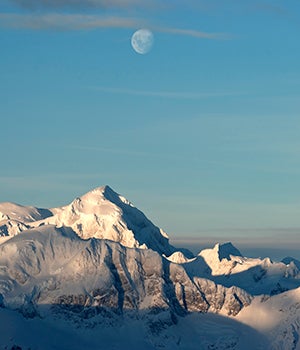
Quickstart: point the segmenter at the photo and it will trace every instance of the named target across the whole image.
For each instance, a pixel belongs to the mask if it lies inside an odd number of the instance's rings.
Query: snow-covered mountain
[[[163,230],[156,227],[141,211],[136,208],[126,199],[112,190],[109,186],[104,186],[95,189],[84,195],[75,199],[67,206],[49,209],[40,209],[32,207],[25,207],[10,203],[2,203],[0,206],[0,235],[5,236],[13,236],[29,228],[35,228],[44,225],[54,225],[57,227],[69,227],[83,239],[94,238],[106,239],[118,242],[127,247],[131,247],[146,249],[151,249],[168,255],[176,251],[168,242],[168,236]]]
[[[283,259],[287,263],[281,262],[274,262],[269,258],[259,259],[261,258],[251,258],[243,257],[239,251],[230,243],[221,244],[217,244],[211,249],[206,249],[200,252],[196,258],[189,261],[183,265],[190,277],[199,276],[212,280],[216,283],[228,287],[237,286],[243,289],[252,295],[274,295],[300,286],[300,271],[298,263],[296,259],[290,258]]]
[[[3,237],[0,243],[0,322],[6,324],[6,317],[22,325],[18,336],[10,327],[5,327],[6,331],[23,346],[34,346],[38,349],[51,349],[50,343],[41,345],[27,335],[22,335],[22,329],[34,324],[36,319],[42,320],[37,329],[42,335],[48,326],[61,334],[75,332],[76,327],[87,330],[81,334],[81,340],[86,344],[94,344],[87,335],[101,334],[104,338],[105,348],[123,349],[117,345],[113,332],[117,332],[124,341],[128,336],[137,338],[131,348],[154,349],[158,348],[175,349],[251,349],[299,349],[300,285],[299,262],[289,257],[280,262],[273,262],[269,259],[253,259],[244,257],[231,243],[217,244],[212,248],[203,250],[196,257],[186,250],[177,250],[169,244],[167,234],[157,227],[126,199],[106,186],[96,189],[76,199],[67,206],[49,209],[40,209],[9,203],[0,203],[0,231]],[[84,348],[89,345],[79,346],[78,341],[71,342],[61,338],[62,345],[55,345],[57,349],[74,348]],[[0,341],[0,349],[9,347],[8,340]],[[253,314],[262,314],[261,322],[255,323]],[[130,330],[131,326],[140,330],[138,334]],[[276,316],[280,321],[266,322]],[[23,318],[14,314],[12,310],[19,312]],[[189,339],[193,333],[196,339]]]
[[[200,278],[190,279],[182,265],[171,263],[153,250],[129,248],[123,246],[118,243],[105,240],[94,239],[82,240],[69,228],[58,228],[49,225],[34,229],[30,229],[0,245],[0,257],[1,275],[0,290],[3,305],[12,309],[18,309],[27,317],[43,315],[45,305],[55,306],[56,310],[69,309],[79,314],[82,312],[86,315],[88,311],[92,313],[103,308],[112,310],[116,312],[143,310],[150,311],[169,310],[173,314],[183,315],[188,311],[206,312],[211,310],[225,314],[237,314],[243,306],[249,305],[252,297],[237,287],[226,288],[211,281]]]
[[[29,206],[23,206],[13,203],[0,203],[0,237],[7,236],[13,236],[29,228],[30,228],[30,223],[44,219],[49,216],[53,215],[51,211],[46,209],[41,209]]]

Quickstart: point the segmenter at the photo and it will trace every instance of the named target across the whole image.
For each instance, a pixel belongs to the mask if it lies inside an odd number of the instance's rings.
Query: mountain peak
[[[198,255],[203,258],[208,265],[212,270],[213,271],[219,271],[220,266],[225,266],[225,268],[228,264],[231,265],[232,263],[232,256],[237,256],[241,257],[242,256],[238,249],[233,246],[231,242],[227,242],[222,244],[218,243],[212,248],[202,250]]]
[[[157,227],[138,209],[124,197],[117,193],[110,186],[106,185],[94,189],[81,196],[76,198],[68,205],[61,207],[51,209],[53,215],[45,220],[36,223],[32,223],[30,227],[36,227],[39,225],[47,225],[51,224],[57,227],[69,227],[80,237],[84,239],[94,238],[105,239],[118,242],[127,247],[144,249],[149,248],[160,253],[168,255],[172,254],[176,249],[169,244],[167,234]]]
[[[223,259],[231,260],[231,255],[234,256],[242,256],[239,250],[230,242],[228,242],[221,244],[217,243],[213,249],[214,251],[215,249],[218,253],[219,259],[221,261]]]
[[[131,202],[127,200],[127,199],[116,192],[108,185],[103,185],[105,186],[98,187],[90,191],[78,198],[76,200],[92,203],[96,205],[97,205],[104,201],[105,200],[107,200],[114,204],[118,206],[122,205],[122,203],[132,206],[133,206]]]
[[[116,195],[118,195],[109,185],[105,185],[103,186],[97,187],[87,193],[97,193],[101,194],[100,193],[104,195],[108,193]]]
[[[97,187],[89,191],[81,196],[80,198],[87,197],[87,198],[90,197],[98,196],[105,197],[113,195],[114,196],[118,196],[118,195],[110,186],[106,185],[98,187]]]

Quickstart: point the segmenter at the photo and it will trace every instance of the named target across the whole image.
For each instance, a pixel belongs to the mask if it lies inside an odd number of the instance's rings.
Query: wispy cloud
[[[0,26],[4,27],[20,29],[24,29],[41,30],[45,29],[68,30],[85,30],[99,28],[135,28],[140,25],[140,21],[131,18],[119,17],[103,17],[95,15],[73,14],[61,14],[57,13],[49,14],[26,14],[4,13],[0,13]]]
[[[113,8],[124,8],[133,7],[148,6],[154,1],[148,0],[11,0],[11,2],[19,6],[30,10],[41,9],[57,9],[74,8],[72,9],[83,8],[85,9],[90,8],[98,8],[102,9]]]
[[[241,93],[231,92],[194,92],[172,91],[158,91],[140,90],[128,89],[116,88],[112,88],[100,86],[96,86],[91,88],[105,93],[118,94],[122,94],[135,96],[156,97],[164,98],[185,99],[201,99],[215,97],[223,97],[230,96],[241,95]]]
[[[180,35],[191,36],[191,37],[207,39],[215,39],[222,40],[231,39],[232,37],[233,36],[227,33],[211,33],[199,31],[191,29],[185,29],[166,27],[154,27],[153,29],[159,32],[163,32],[171,34]]]
[[[147,27],[156,32],[162,32],[177,35],[183,35],[197,38],[208,39],[217,39],[221,40],[228,39],[232,36],[225,33],[214,33],[199,31],[198,30],[156,26],[141,18],[133,18],[122,16],[108,16],[76,13],[65,13],[58,12],[54,13],[0,13],[0,27],[18,29],[43,30],[49,29],[56,30],[74,31],[75,30],[86,30],[106,28],[119,28],[136,29],[142,27]]]

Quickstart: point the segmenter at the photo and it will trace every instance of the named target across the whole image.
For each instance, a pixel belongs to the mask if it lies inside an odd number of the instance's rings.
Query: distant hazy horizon
[[[274,235],[274,237],[254,237],[247,239],[242,236],[219,236],[203,237],[200,235],[197,237],[190,237],[190,238],[175,236],[170,237],[170,243],[179,248],[186,248],[195,254],[198,254],[202,249],[211,248],[217,243],[231,242],[241,253],[244,257],[263,258],[268,257],[275,261],[280,261],[286,257],[292,257],[300,261],[300,251],[298,242],[295,236],[284,235],[285,241],[281,238]]]

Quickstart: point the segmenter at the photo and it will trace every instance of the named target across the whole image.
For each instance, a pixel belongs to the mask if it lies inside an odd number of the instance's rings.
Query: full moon
[[[136,52],[140,54],[144,54],[148,53],[151,49],[153,45],[154,39],[153,33],[150,30],[146,29],[138,29],[132,36],[131,40],[131,44],[133,48]]]

